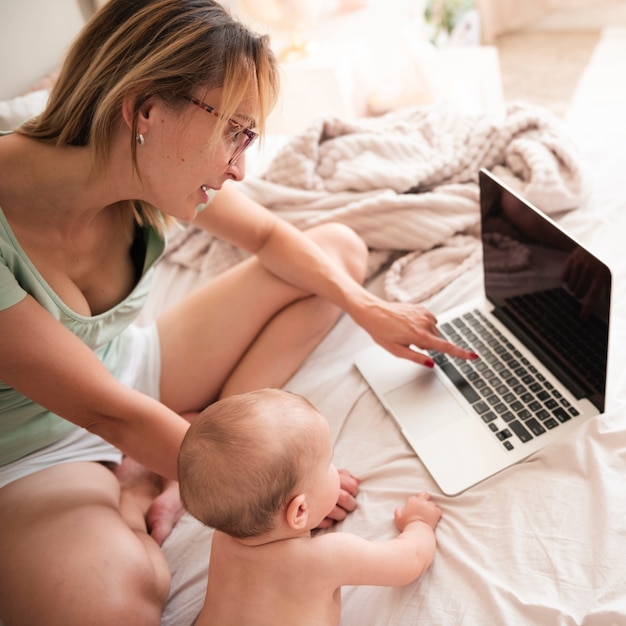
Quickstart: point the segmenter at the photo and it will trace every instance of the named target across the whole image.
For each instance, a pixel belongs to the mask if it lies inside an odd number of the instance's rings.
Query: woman
[[[14,133],[0,137],[0,516],[0,547],[5,575],[0,578],[0,617],[8,624],[158,624],[169,588],[169,571],[158,544],[146,531],[143,513],[120,494],[119,481],[109,467],[120,462],[122,452],[150,470],[174,482],[178,449],[189,423],[179,415],[197,411],[218,398],[261,387],[281,387],[334,324],[342,309],[391,352],[433,366],[427,355],[409,349],[411,344],[467,358],[472,355],[438,338],[433,315],[419,307],[382,302],[361,287],[368,250],[348,227],[325,225],[302,234],[236,191],[233,184],[245,176],[245,151],[257,134],[277,95],[277,69],[266,39],[246,31],[213,0],[113,0],[89,23],[73,45],[44,113]],[[151,269],[164,248],[164,233],[172,220],[190,220],[254,255],[170,309],[146,330],[132,324],[147,294]],[[353,508],[356,480],[344,473],[337,519]]]

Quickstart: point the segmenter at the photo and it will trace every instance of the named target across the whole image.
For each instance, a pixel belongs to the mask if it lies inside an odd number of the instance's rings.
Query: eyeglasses
[[[227,121],[230,127],[230,135],[234,148],[233,154],[228,162],[229,165],[233,165],[241,156],[254,142],[259,137],[257,133],[239,123],[229,117]],[[211,114],[217,117],[221,117],[221,114],[209,105],[192,96],[185,96],[187,100]]]

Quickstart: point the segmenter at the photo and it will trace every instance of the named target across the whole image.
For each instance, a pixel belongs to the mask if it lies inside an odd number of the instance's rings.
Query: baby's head
[[[238,538],[254,537],[272,531],[280,521],[279,516],[285,514],[297,528],[317,526],[332,509],[337,500],[340,480],[332,463],[332,444],[329,426],[324,417],[302,396],[275,389],[264,389],[223,399],[207,407],[191,425],[182,443],[178,463],[181,498],[184,506],[192,515],[205,524]]]

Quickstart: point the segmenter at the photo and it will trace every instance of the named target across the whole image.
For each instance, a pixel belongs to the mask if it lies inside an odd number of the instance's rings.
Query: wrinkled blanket
[[[519,102],[509,104],[500,116],[464,116],[442,107],[416,107],[399,110],[380,117],[348,120],[335,117],[321,118],[290,140],[276,155],[262,176],[252,177],[242,183],[244,191],[269,209],[301,229],[333,220],[347,224],[361,235],[372,251],[370,276],[384,268],[386,296],[390,299],[419,302],[427,299],[480,260],[478,171],[484,166],[544,211],[552,214],[576,208],[584,197],[584,183],[576,150],[558,119],[545,109]],[[191,226],[173,236],[167,256],[171,262],[216,272],[243,257],[238,252]]]

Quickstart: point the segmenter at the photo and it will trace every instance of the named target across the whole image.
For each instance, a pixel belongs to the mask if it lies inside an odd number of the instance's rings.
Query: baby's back
[[[206,597],[203,608],[196,622],[196,626],[223,626],[297,624],[335,626],[339,624],[341,607],[340,590],[329,583],[327,570],[317,554],[311,538],[287,539],[253,547],[241,544],[232,538],[216,531],[213,539]]]

